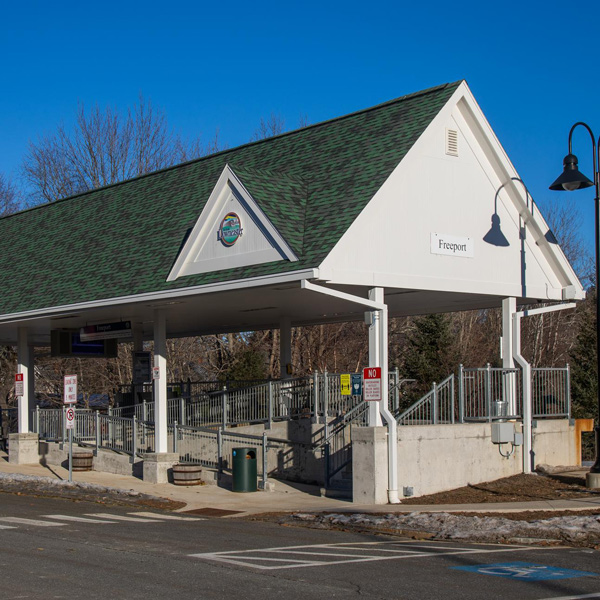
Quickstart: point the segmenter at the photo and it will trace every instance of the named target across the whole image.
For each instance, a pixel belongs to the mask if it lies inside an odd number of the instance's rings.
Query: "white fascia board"
[[[195,286],[181,289],[118,297],[95,301],[55,306],[36,310],[0,315],[0,323],[6,323],[57,316],[69,312],[80,311],[134,303],[168,301],[191,296],[212,293],[225,292],[254,287],[269,286],[278,284],[319,278],[319,269],[307,269],[288,273],[216,283],[202,286]]]
[[[234,172],[227,163],[176,260],[166,280],[171,281],[190,274],[198,274],[204,271],[192,269],[189,273],[189,265],[193,263],[199,247],[210,233],[208,230],[210,225],[214,220],[216,211],[220,210],[222,197],[229,188],[247,212],[259,225],[280,257],[291,262],[295,262],[299,260],[296,254],[274,226]],[[257,263],[271,261],[274,257],[268,256],[263,260],[257,257]]]
[[[333,269],[320,268],[320,280],[331,284],[389,288],[396,289],[406,289],[435,292],[451,292],[464,294],[500,296],[505,297],[521,297],[522,290],[520,285],[509,286],[505,283],[499,284],[495,281],[479,281],[477,289],[472,289],[473,282],[452,278],[447,279],[436,277],[401,275],[394,273],[337,270]],[[543,299],[550,301],[559,301],[564,299],[560,289],[549,286],[536,286],[528,285],[528,297]]]

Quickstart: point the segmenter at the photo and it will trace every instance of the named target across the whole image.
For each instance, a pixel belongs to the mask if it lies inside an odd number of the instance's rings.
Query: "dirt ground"
[[[591,490],[585,487],[585,478],[578,472],[570,474],[521,474],[482,484],[470,485],[449,491],[413,498],[406,498],[402,500],[402,505],[472,504],[506,502],[520,502],[544,500],[573,499],[594,496],[600,498],[600,490]]]

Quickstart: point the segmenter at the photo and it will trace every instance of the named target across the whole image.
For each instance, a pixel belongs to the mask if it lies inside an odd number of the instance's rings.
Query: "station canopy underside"
[[[69,306],[46,310],[36,315],[13,315],[0,323],[0,344],[16,344],[18,327],[27,327],[29,344],[37,346],[50,346],[50,331],[57,329],[78,329],[87,325],[125,321],[131,321],[133,329],[141,329],[143,340],[153,339],[153,326],[157,309],[163,310],[166,317],[167,338],[280,328],[281,318],[289,318],[293,327],[363,320],[365,311],[369,309],[354,302],[302,289],[300,280],[257,287],[245,287],[201,294],[198,290],[181,290],[177,296],[153,298],[146,296],[143,300],[127,299],[116,299],[101,306]],[[498,296],[407,289],[385,288],[385,299],[389,316],[407,316],[501,307],[502,298]],[[369,288],[361,286],[329,286],[317,281],[320,286],[367,299]]]

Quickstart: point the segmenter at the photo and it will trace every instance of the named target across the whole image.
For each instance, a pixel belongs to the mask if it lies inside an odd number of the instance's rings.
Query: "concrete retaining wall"
[[[510,444],[499,445],[491,443],[491,423],[469,423],[471,424],[408,426],[398,427],[398,464],[399,496],[403,498],[405,488],[412,488],[412,495],[416,497],[494,480],[523,472],[522,446],[517,446],[509,457],[503,457],[500,453],[508,454],[512,448]],[[385,428],[358,428],[353,435],[353,498],[355,502],[386,503],[387,477],[387,440],[380,430]],[[566,465],[579,465],[577,438],[580,434],[575,426],[565,419],[557,420],[538,420],[533,429],[533,464]],[[516,432],[521,432],[521,423],[515,423]]]
[[[533,429],[533,451],[534,465],[545,464],[556,466],[563,465],[572,466],[581,464],[581,429],[575,425],[569,425],[569,420],[564,419],[560,420],[537,420]]]
[[[503,458],[499,453],[499,446],[491,443],[491,428],[489,423],[474,424],[409,426],[398,427],[398,465],[399,495],[403,497],[403,487],[412,487],[415,496],[419,496],[452,489],[466,485],[490,481],[522,472],[522,447],[517,447],[510,458]],[[506,444],[502,446],[504,454],[510,450],[510,445]]]
[[[487,423],[472,423],[451,426],[441,425],[398,427],[399,464],[398,468],[400,497],[404,487],[412,487],[415,497],[497,479],[523,472],[522,447],[517,447],[508,459],[500,455],[499,446],[491,442],[491,425]],[[575,430],[567,419],[559,420],[539,420],[535,428],[533,444],[534,464],[567,465],[577,464]],[[510,444],[504,444],[501,448],[504,455],[510,451]],[[516,423],[516,430],[521,432],[521,425]]]

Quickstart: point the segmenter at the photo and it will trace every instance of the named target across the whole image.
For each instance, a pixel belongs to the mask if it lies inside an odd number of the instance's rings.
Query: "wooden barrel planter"
[[[173,483],[176,485],[185,486],[202,485],[201,474],[202,469],[200,465],[180,464],[175,464],[173,467]]]
[[[77,452],[73,452],[72,463],[72,471],[91,471],[93,463],[93,452],[89,451],[79,451]]]

